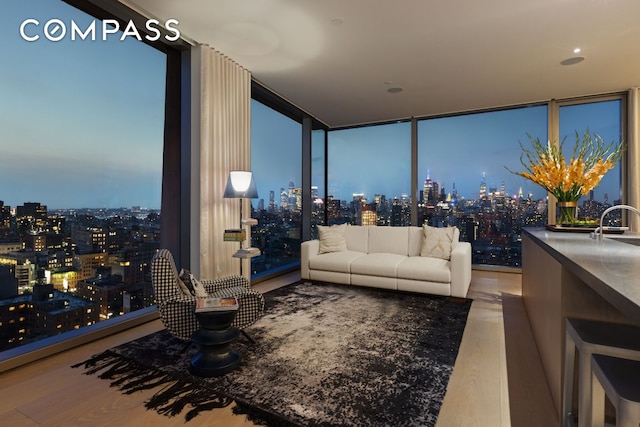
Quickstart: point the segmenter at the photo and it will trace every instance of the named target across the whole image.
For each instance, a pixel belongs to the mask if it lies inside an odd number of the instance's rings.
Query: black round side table
[[[240,331],[231,325],[236,315],[237,310],[227,310],[223,311],[216,311],[196,312],[196,316],[200,324],[200,329],[192,336],[192,341],[200,345],[200,350],[191,357],[189,370],[192,374],[203,377],[220,376],[235,370],[239,365],[241,357],[239,353],[230,349],[229,344],[239,337]]]

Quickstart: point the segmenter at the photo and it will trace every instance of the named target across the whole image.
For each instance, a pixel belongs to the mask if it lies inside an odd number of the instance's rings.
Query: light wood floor
[[[474,271],[469,296],[474,299],[456,363],[436,426],[534,427],[559,425],[554,407],[551,401],[538,356],[520,299],[521,289],[520,274]],[[170,418],[144,409],[144,401],[152,395],[153,391],[125,395],[110,386],[108,381],[85,375],[81,369],[72,369],[70,366],[106,349],[161,329],[161,321],[154,321],[125,332],[108,337],[4,373],[0,374],[0,426],[166,426],[184,425],[183,414]],[[189,422],[189,426],[237,427],[254,425],[241,416],[234,416],[229,407],[204,413]],[[292,282],[300,277],[298,272],[255,286],[259,291],[267,291]]]

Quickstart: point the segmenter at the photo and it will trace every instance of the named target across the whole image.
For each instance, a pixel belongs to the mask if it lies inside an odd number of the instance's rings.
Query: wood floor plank
[[[488,318],[486,313],[477,313],[486,309],[476,309],[472,307],[467,324],[456,363],[436,426],[440,427],[467,426],[499,426],[503,425],[501,418],[501,405],[499,368],[500,358],[499,332],[496,326],[496,321]],[[466,356],[473,354],[473,358]]]
[[[0,419],[3,426],[17,426],[24,427],[41,426],[39,424],[25,416],[25,415],[14,409],[4,412],[0,412]]]

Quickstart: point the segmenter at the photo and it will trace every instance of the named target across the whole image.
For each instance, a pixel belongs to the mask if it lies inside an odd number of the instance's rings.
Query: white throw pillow
[[[319,254],[325,253],[345,251],[347,250],[345,237],[346,223],[341,225],[327,226],[318,226],[319,239],[320,243],[319,250]]]
[[[423,225],[423,239],[421,251],[421,256],[428,257],[433,257],[450,260],[453,244],[455,227],[431,227],[427,225]]]
[[[208,295],[206,290],[204,287],[201,282],[196,279],[192,274],[191,277],[192,282],[195,292],[195,296],[200,298],[209,296]]]

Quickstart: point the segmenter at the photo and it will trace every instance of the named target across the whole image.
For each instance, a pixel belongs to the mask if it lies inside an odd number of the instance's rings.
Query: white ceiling
[[[331,127],[336,127],[497,107],[625,90],[640,85],[640,0],[123,0],[162,20],[178,18],[180,33],[198,42],[210,45],[250,70],[255,79]],[[573,65],[561,65],[561,61],[582,55],[586,60]],[[403,88],[400,93],[388,93],[391,88]],[[583,50],[577,54],[572,51],[577,46]]]

